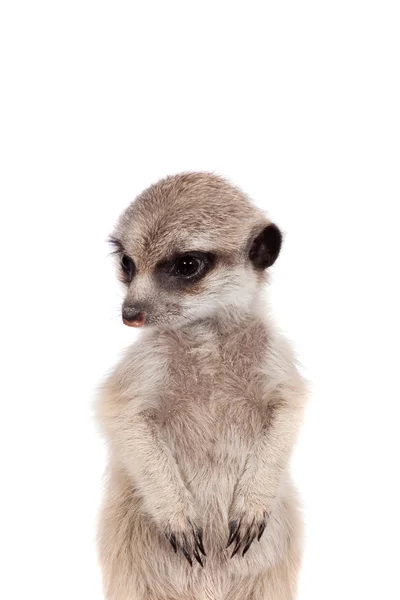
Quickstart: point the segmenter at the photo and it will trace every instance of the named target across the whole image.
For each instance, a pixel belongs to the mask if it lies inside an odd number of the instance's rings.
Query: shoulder
[[[156,343],[155,331],[143,332],[141,338],[125,350],[117,364],[105,378],[99,388],[95,407],[97,419],[107,432],[114,421],[119,419],[128,412],[136,413],[155,408],[158,400],[158,392],[165,381],[167,368],[168,354],[161,345]]]
[[[285,335],[279,329],[271,319],[264,323],[267,333],[267,342],[265,349],[263,360],[263,370],[266,375],[266,381],[267,385],[271,391],[277,391],[284,396],[290,397],[297,403],[304,404],[308,394],[308,384],[302,375],[299,362],[291,344]]]

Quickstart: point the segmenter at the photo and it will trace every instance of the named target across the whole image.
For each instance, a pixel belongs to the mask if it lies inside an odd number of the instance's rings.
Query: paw
[[[231,558],[239,552],[244,556],[247,552],[252,544],[256,539],[259,541],[265,530],[269,516],[268,510],[260,510],[255,511],[245,510],[235,513],[231,513],[231,517],[229,521],[229,536],[227,548],[234,544],[233,550]]]
[[[181,551],[191,566],[193,566],[193,558],[203,567],[202,555],[206,556],[203,543],[203,533],[202,529],[195,521],[193,517],[178,515],[176,518],[170,519],[165,529],[165,534],[175,552]]]

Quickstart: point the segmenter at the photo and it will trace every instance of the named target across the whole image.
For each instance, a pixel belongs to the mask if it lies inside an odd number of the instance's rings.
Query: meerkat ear
[[[282,235],[279,229],[276,225],[271,223],[264,228],[255,238],[252,242],[249,253],[249,258],[255,268],[261,270],[268,268],[274,263],[278,256],[281,248],[282,239]]]

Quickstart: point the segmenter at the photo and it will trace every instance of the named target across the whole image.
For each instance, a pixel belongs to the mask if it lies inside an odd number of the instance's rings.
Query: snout
[[[146,310],[136,307],[128,306],[124,306],[122,312],[122,319],[124,324],[131,327],[142,327],[146,320]]]

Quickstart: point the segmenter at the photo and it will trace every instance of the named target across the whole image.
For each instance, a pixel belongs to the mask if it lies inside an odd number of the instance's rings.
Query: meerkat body
[[[204,174],[186,174],[163,180],[142,194],[122,216],[113,239],[122,263],[121,275],[128,288],[122,314],[127,324],[142,325],[144,313],[148,326],[105,382],[98,403],[98,415],[109,442],[110,452],[106,495],[100,523],[99,548],[107,600],[293,600],[300,559],[301,530],[295,492],[287,469],[305,400],[304,386],[286,342],[263,313],[260,292],[267,267],[274,262],[280,248],[280,233],[240,192],[215,176]]]

